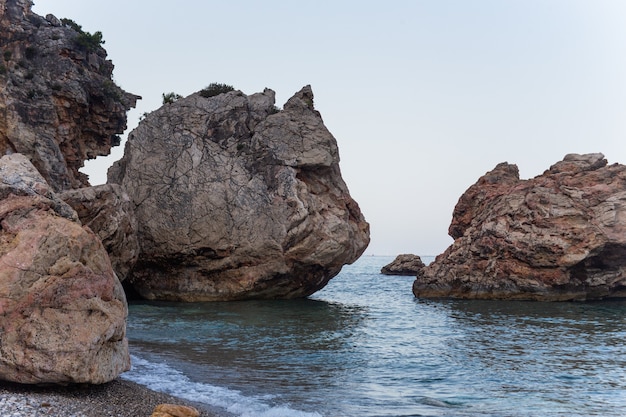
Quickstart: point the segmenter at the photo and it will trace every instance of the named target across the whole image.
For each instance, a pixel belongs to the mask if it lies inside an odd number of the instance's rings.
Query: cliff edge
[[[117,136],[126,129],[126,112],[135,105],[138,96],[123,91],[112,80],[113,63],[107,59],[100,33],[91,34],[83,31],[81,27],[72,21],[49,15],[44,18],[32,12],[32,2],[27,0],[0,0],[0,154],[20,153],[26,156],[55,191],[79,188],[89,185],[87,176],[79,171],[85,160],[109,154],[111,147],[119,145],[121,139]]]

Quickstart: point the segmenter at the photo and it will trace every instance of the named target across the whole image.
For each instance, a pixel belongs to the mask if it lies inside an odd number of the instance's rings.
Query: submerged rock
[[[280,112],[274,105],[274,92],[270,90],[248,96],[237,90],[207,98],[198,93],[171,103],[148,115],[129,136],[124,155],[109,171],[109,182],[121,184],[132,198],[138,223],[140,248],[139,259],[129,278],[130,283],[144,298],[194,301],[257,298],[290,298],[307,296],[322,288],[346,264],[356,260],[369,244],[369,226],[365,221],[357,203],[351,198],[340,173],[337,143],[313,106],[313,93],[308,85],[291,98]]]
[[[127,308],[123,290],[113,271],[107,254],[97,236],[86,227],[82,227],[75,212],[57,197],[25,156],[16,154],[0,158],[0,314],[0,379],[22,383],[104,383],[112,380],[131,367],[125,331]]]
[[[420,257],[412,254],[400,254],[393,261],[381,268],[381,274],[388,275],[415,276],[419,275],[425,266]]]
[[[120,145],[119,135],[126,129],[126,111],[134,106],[139,97],[122,91],[112,80],[113,63],[106,59],[106,52],[100,45],[98,37],[84,32],[75,23],[73,28],[51,15],[44,18],[31,11],[32,0],[0,0],[0,108],[0,154],[21,153],[28,157],[33,164],[55,191],[77,188],[89,185],[87,176],[79,171],[85,160],[109,154],[112,146]]]
[[[455,208],[449,233],[456,240],[449,248],[424,270],[423,275],[417,278],[412,290],[417,297],[436,297],[553,300],[579,300],[626,297],[626,166],[618,164],[608,165],[602,154],[577,155],[570,154],[541,175],[529,180],[520,180],[517,167],[504,162],[482,177],[463,194]]]

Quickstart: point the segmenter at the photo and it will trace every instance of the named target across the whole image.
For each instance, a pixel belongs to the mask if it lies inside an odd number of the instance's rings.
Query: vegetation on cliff
[[[62,18],[60,22],[76,31],[79,34],[76,38],[76,44],[80,47],[92,52],[97,50],[102,45],[105,43],[102,32],[97,31],[92,34],[83,30],[81,25],[70,19],[66,18]]]
[[[117,86],[112,78],[113,64],[107,57],[101,32],[89,33],[71,19],[58,19],[52,15],[41,17],[31,11],[32,2],[21,0],[0,0],[0,107],[4,116],[0,122],[0,154],[21,153],[27,156],[50,185],[57,191],[83,187],[89,185],[87,176],[80,172],[85,160],[109,154],[112,146],[119,146],[121,133],[126,129],[126,113],[140,97],[126,92]]]

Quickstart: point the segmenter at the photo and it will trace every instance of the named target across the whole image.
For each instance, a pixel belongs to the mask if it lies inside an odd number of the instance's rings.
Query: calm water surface
[[[224,416],[511,416],[625,416],[626,400],[626,301],[587,303],[560,303],[424,300],[416,300],[411,293],[412,278],[379,275],[380,268],[393,258],[366,256],[342,271],[324,290],[305,300],[186,304],[142,302],[131,304],[128,330],[134,369],[124,377],[182,397],[207,403]]]

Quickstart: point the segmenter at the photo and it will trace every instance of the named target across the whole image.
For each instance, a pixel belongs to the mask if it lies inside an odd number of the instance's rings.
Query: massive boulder
[[[137,224],[130,199],[118,184],[105,184],[96,186],[70,190],[60,193],[59,197],[74,209],[83,225],[89,227],[101,240],[108,253],[114,270],[119,280],[123,281],[127,276],[130,270],[137,260],[139,252],[139,244],[137,238]]]
[[[369,228],[357,204],[350,196],[339,170],[339,156],[336,141],[324,125],[320,114],[314,109],[312,90],[307,86],[293,96],[280,112],[274,105],[274,92],[270,90],[248,96],[236,90],[208,98],[196,93],[166,105],[148,115],[129,136],[124,155],[109,171],[109,182],[121,184],[133,200],[139,229],[140,257],[129,278],[130,283],[144,298],[192,301],[232,300],[251,298],[290,298],[307,296],[320,289],[346,264],[356,260],[369,244]]]
[[[581,300],[626,297],[626,166],[618,164],[608,165],[602,154],[577,155],[570,154],[541,175],[529,180],[520,180],[516,166],[504,162],[482,177],[464,193],[456,205],[449,233],[456,240],[450,247],[423,271],[423,275],[417,278],[413,286],[414,296],[497,299],[562,300]]]
[[[424,268],[426,266],[418,255],[410,254],[400,254],[390,263],[381,268],[381,274],[386,275],[415,276],[419,275]]]
[[[0,158],[0,379],[22,383],[102,383],[112,380],[129,368],[130,362],[125,330],[127,309],[124,292],[112,269],[108,256],[97,236],[89,229],[81,225],[75,212],[55,195],[26,157],[18,153]]]
[[[122,91],[112,80],[113,64],[106,57],[106,52],[100,45],[100,34],[89,34],[72,22],[60,20],[50,14],[44,18],[33,13],[31,9],[32,2],[28,0],[0,0],[0,108],[0,155],[16,152],[26,155],[55,191],[77,188],[89,185],[87,176],[79,171],[85,160],[109,154],[112,146],[120,145],[119,135],[126,129],[126,111],[134,105],[139,97]]]

